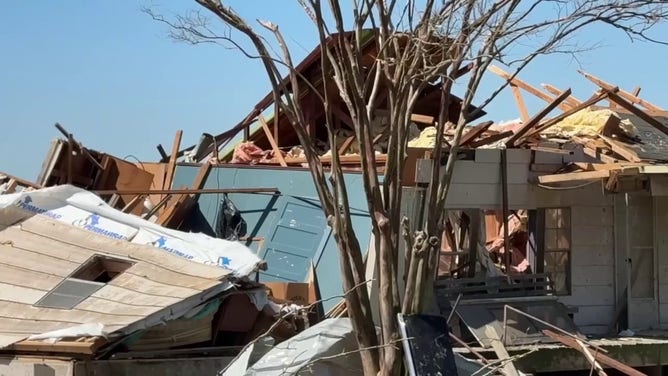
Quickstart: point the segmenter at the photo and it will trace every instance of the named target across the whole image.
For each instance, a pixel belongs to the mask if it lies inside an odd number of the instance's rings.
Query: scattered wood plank
[[[495,123],[492,121],[487,121],[476,125],[470,128],[462,137],[460,142],[460,146],[465,146],[476,139],[486,131],[490,126]]]
[[[609,170],[600,170],[580,172],[565,173],[539,176],[538,179],[540,183],[558,183],[572,181],[579,181],[596,180],[610,177],[611,171],[616,171],[611,169]],[[621,175],[633,175],[639,173],[639,167],[628,167],[620,166],[619,170]]]
[[[627,166],[629,167],[634,166],[638,166],[645,165],[642,163],[597,163],[575,162],[574,165],[581,169],[585,171],[613,170],[619,169],[621,167]]]
[[[177,159],[182,137],[183,131],[181,130],[177,130],[175,136],[169,161],[164,181],[163,189],[171,189],[172,185],[176,164]]]
[[[107,342],[104,338],[95,337],[92,341],[60,341],[52,344],[48,342],[25,340],[12,344],[8,349],[19,352],[44,353],[75,354],[92,355],[102,346]]]
[[[339,149],[338,152],[339,155],[344,155],[350,147],[355,139],[356,137],[353,135],[346,139]]]
[[[629,111],[640,118],[648,123],[663,133],[668,135],[668,127],[646,112],[640,109],[631,103],[624,99],[616,93],[612,91],[608,91],[608,97],[623,108]]]
[[[632,104],[636,104],[636,103],[650,111],[665,111],[659,107],[640,98],[633,94],[623,90],[619,90],[618,95],[628,101]],[[611,91],[614,87],[614,85],[608,83],[592,75],[581,70],[577,71],[590,81],[605,90]],[[621,104],[616,102],[617,104]]]
[[[426,124],[433,125],[435,121],[434,117],[426,115],[412,113],[410,118],[413,122]]]
[[[487,69],[491,72],[497,75],[506,80],[510,83],[524,90],[549,103],[551,103],[555,98],[550,95],[531,85],[521,80],[517,77],[513,78],[511,74],[496,66],[490,65]],[[557,106],[564,111],[569,110],[569,106],[563,103],[561,103]]]
[[[615,369],[629,376],[647,376],[643,373],[600,352],[596,352],[594,355],[596,361],[602,364]],[[547,336],[567,346],[582,352],[582,348],[575,339],[556,333],[550,330],[545,329],[542,332]]]
[[[560,95],[563,91],[549,84],[541,84],[542,87],[553,95]],[[563,102],[567,103],[569,106],[573,107],[578,105],[583,102],[571,95]]]
[[[598,136],[606,142],[606,143],[610,145],[612,151],[617,154],[624,158],[630,162],[641,162],[642,160],[635,151],[629,148],[622,143],[609,137],[604,136],[600,135]]]
[[[258,119],[269,142],[271,146],[277,160],[282,167],[288,167],[284,157],[277,144],[263,116],[261,114]]]
[[[570,150],[562,149],[549,147],[539,146],[532,146],[531,149],[535,151],[541,151],[551,153],[566,155],[572,155],[574,151]]]
[[[520,113],[521,121],[525,122],[529,121],[530,117],[523,98],[520,90],[515,84],[510,84],[511,89],[517,106]]]
[[[471,148],[476,148],[494,143],[495,142],[502,140],[513,135],[512,131],[508,130],[476,141],[472,142],[468,145]]]
[[[507,142],[506,140],[506,146],[511,147],[515,146],[516,142],[520,140],[527,132],[539,124],[539,122],[563,102],[571,93],[571,89],[569,88],[551,102],[539,112],[532,117],[528,122],[523,124]]]

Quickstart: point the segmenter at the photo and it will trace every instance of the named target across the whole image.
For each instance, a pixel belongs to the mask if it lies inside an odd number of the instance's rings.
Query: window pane
[[[556,230],[557,232],[557,245],[556,243],[557,248],[561,250],[565,250],[570,249],[570,229],[566,228],[564,229]]]
[[[549,208],[551,209],[545,209],[545,224],[546,228],[558,228],[559,209]]]
[[[545,248],[549,251],[558,249],[558,244],[557,239],[558,237],[557,230],[553,229],[546,229],[545,234]]]
[[[569,251],[561,251],[557,252],[545,252],[545,271],[553,285],[556,294],[561,295],[568,294],[570,293],[569,272],[570,268],[569,255]]]

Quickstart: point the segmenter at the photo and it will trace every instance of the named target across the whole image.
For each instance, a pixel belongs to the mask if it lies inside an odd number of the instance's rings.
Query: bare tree
[[[148,10],[155,19],[169,24],[174,38],[192,43],[219,43],[241,49],[246,56],[261,60],[272,88],[275,110],[288,118],[302,145],[322,206],[337,242],[348,310],[360,346],[365,375],[397,374],[400,367],[400,347],[391,345],[397,342],[396,313],[422,313],[429,303],[443,228],[446,199],[463,130],[506,85],[502,85],[473,110],[471,106],[487,68],[494,61],[501,61],[514,69],[513,77],[539,55],[560,52],[572,53],[578,49],[568,43],[577,32],[595,23],[607,24],[634,39],[656,42],[648,33],[653,26],[666,19],[668,7],[656,1],[624,0],[615,1],[591,0],[457,0],[441,1],[353,0],[345,9],[338,0],[297,0],[318,33],[321,55],[323,90],[318,90],[296,70],[290,50],[278,26],[268,21],[258,21],[261,29],[255,30],[230,7],[217,0],[194,0],[230,29],[222,34],[213,30],[210,19],[197,11],[168,20]],[[343,101],[351,120],[360,149],[364,189],[371,219],[379,270],[380,339],[376,336],[365,279],[362,253],[352,224],[347,192],[337,150],[337,137],[334,131],[335,115],[331,103]],[[435,161],[447,152],[447,164],[434,163],[425,206],[425,223],[410,224],[401,218],[402,184],[411,114],[420,94],[428,85],[439,84],[441,94],[440,113],[436,121]],[[315,92],[325,109],[332,156],[331,171],[328,178],[308,131],[309,121],[305,116],[300,94],[304,89]],[[376,162],[373,125],[381,103],[385,104],[385,121],[388,129],[387,158],[381,185]],[[398,291],[398,255],[401,241],[405,241],[410,263],[405,291]],[[454,81],[465,74],[465,92],[454,117],[449,111]],[[364,46],[370,32],[379,51],[371,65],[362,62]],[[252,47],[241,46],[240,35],[248,39]],[[444,135],[447,129],[455,134],[448,143]]]

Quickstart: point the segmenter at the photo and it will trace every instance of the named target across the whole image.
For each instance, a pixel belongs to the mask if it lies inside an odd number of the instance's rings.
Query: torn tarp
[[[26,192],[22,192],[0,196],[0,226],[14,225],[34,215],[43,215],[55,220],[69,224],[103,236],[135,243],[152,245],[159,249],[193,261],[211,265],[217,265],[233,271],[237,277],[246,276],[256,270],[261,261],[249,248],[240,243],[211,237],[200,233],[188,233],[166,228],[133,215],[124,213],[111,207],[99,197],[88,191],[69,185],[62,185]]]
[[[363,374],[360,355],[355,351],[358,347],[349,318],[339,318],[325,320],[312,327],[277,345],[263,356],[245,372],[245,376],[311,375],[326,376],[354,376]]]

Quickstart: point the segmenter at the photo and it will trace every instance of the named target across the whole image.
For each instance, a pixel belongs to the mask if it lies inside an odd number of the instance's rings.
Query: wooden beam
[[[520,90],[515,84],[510,84],[511,89],[517,106],[520,113],[521,121],[525,122],[529,121],[530,117],[523,98],[521,94]]]
[[[460,142],[460,146],[464,146],[472,142],[486,131],[495,122],[491,121],[487,121],[482,123],[481,123],[469,128],[469,129],[462,137]]]
[[[352,144],[355,139],[355,136],[353,135],[351,136],[349,136],[344,142],[339,149],[338,152],[339,155],[344,155],[345,153],[349,148]]]
[[[335,105],[331,107],[332,111],[338,118],[340,120],[344,123],[349,127],[354,130],[354,125],[351,117],[339,107]]]
[[[539,124],[539,122],[563,102],[571,93],[571,89],[569,88],[551,102],[538,113],[533,116],[527,123],[524,123],[506,143],[506,146],[511,147],[515,146],[515,143],[521,139],[527,132]]]
[[[609,91],[608,94],[611,100],[612,100],[623,108],[629,111],[640,118],[648,123],[663,133],[668,135],[668,127],[646,112],[640,109],[624,99],[622,97],[611,91]]]
[[[621,176],[630,176],[640,174],[640,167],[619,165],[621,166],[617,169],[601,170],[556,174],[539,176],[537,180],[541,183],[557,183],[571,181],[582,181],[603,179],[608,178],[613,170]]]
[[[283,167],[287,167],[287,164],[273,136],[272,135],[270,130],[263,116],[261,114],[258,119],[270,144],[279,163]]]
[[[163,186],[164,189],[170,189],[172,186],[174,173],[175,173],[176,162],[182,138],[183,130],[177,130],[174,139],[172,147],[172,151],[170,157]]]
[[[558,183],[571,181],[575,181],[596,180],[606,178],[610,176],[610,170],[599,170],[595,171],[578,172],[557,174],[539,176],[537,180],[541,183]]]
[[[512,131],[508,130],[476,141],[472,142],[468,145],[471,148],[476,148],[494,143],[508,137],[513,135]]]
[[[615,170],[620,168],[620,166],[637,166],[644,165],[644,163],[597,163],[579,162],[573,163],[573,164],[585,171],[608,170]]]
[[[538,134],[561,121],[567,117],[572,115],[590,106],[599,102],[604,99],[608,96],[608,92],[603,92],[594,96],[588,100],[579,104],[578,106],[572,108],[567,111],[552,118],[539,125],[537,128],[526,136],[530,137]]]
[[[433,125],[435,120],[433,116],[424,115],[412,113],[410,118],[413,122],[425,124]]]
[[[602,364],[615,369],[629,376],[646,376],[645,374],[631,367],[612,358],[607,355],[600,352],[595,352],[593,355],[596,361]],[[567,346],[582,352],[582,348],[575,339],[556,333],[550,330],[545,329],[542,332],[547,336]]]
[[[625,159],[630,162],[641,162],[642,160],[637,154],[636,152],[631,149],[627,147],[622,143],[609,137],[602,135],[597,136],[604,140],[610,147],[612,151],[621,156]]]
[[[161,144],[158,144],[156,147],[161,157],[161,162],[163,162],[169,160],[169,157]]]
[[[550,84],[541,84],[542,87],[553,95],[560,95],[563,91]],[[579,105],[582,101],[578,99],[571,95],[567,99],[566,97],[565,103],[572,107]]]
[[[52,344],[47,342],[39,341],[25,340],[12,344],[7,349],[19,352],[44,353],[77,354],[91,355],[95,353],[100,347],[106,343],[105,338],[96,338],[92,341],[60,341]]]
[[[618,95],[633,104],[638,104],[643,107],[650,111],[664,111],[663,109],[640,98],[633,94],[623,90],[619,90]],[[603,89],[610,91],[614,86],[590,74],[580,70],[577,71],[592,82]]]
[[[496,66],[490,65],[487,69],[491,72],[499,76],[507,81],[512,84],[549,103],[553,102],[554,98],[546,93],[535,87],[517,78],[518,77],[512,78],[511,74]],[[565,111],[569,110],[569,106],[563,103],[559,104],[559,108]]]

